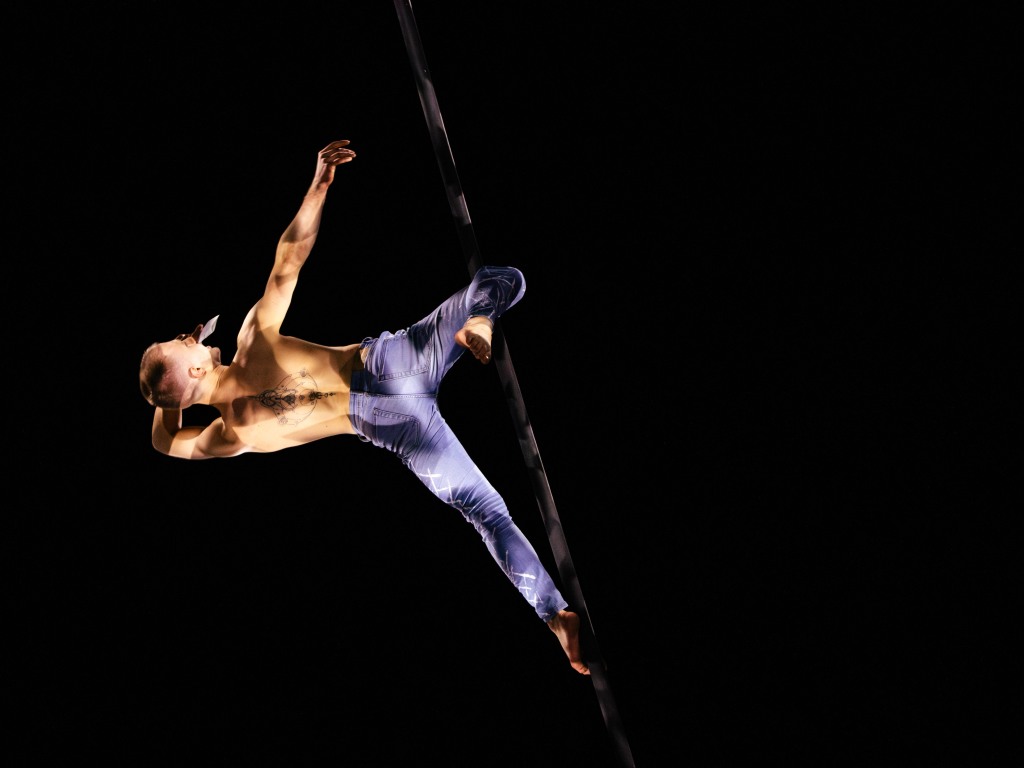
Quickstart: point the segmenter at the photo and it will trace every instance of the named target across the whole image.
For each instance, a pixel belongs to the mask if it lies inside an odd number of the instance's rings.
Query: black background
[[[933,8],[929,22],[868,13],[558,7],[553,4],[423,4],[414,14],[483,263],[514,264],[527,275],[526,298],[500,322],[633,755],[638,765],[878,764],[895,755],[986,755],[986,731],[962,720],[985,703],[959,692],[990,674],[956,662],[1002,651],[1002,642],[982,632],[962,568],[979,528],[998,533],[996,521],[963,514],[956,482],[987,450],[973,429],[990,414],[966,395],[995,365],[976,333],[1007,308],[993,287],[984,215],[968,207],[991,193],[960,178],[984,160],[982,147],[941,150],[969,122],[984,123],[1003,96],[978,73],[1001,58],[969,52],[991,22]],[[21,74],[11,84],[38,150],[25,160],[38,191],[24,201],[31,292],[49,303],[60,379],[44,385],[67,406],[34,455],[27,509],[33,525],[19,587],[34,599],[23,631],[32,649],[30,754],[69,752],[124,763],[326,765],[621,766],[591,682],[570,670],[554,639],[500,574],[471,527],[427,494],[391,455],[353,439],[326,440],[287,452],[208,462],[177,462],[150,449],[150,409],[139,395],[134,372],[145,347],[221,314],[214,343],[231,359],[234,330],[263,289],[277,242],[311,180],[319,148],[347,137],[359,158],[339,171],[283,332],[333,345],[411,324],[469,278],[393,4],[339,1],[270,9],[125,2],[30,21]],[[445,380],[440,407],[553,570],[554,563],[496,370],[463,360]]]

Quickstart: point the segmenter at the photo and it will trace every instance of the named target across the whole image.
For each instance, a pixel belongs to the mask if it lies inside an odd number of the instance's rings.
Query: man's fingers
[[[355,158],[356,154],[353,150],[345,149],[338,147],[333,148],[329,147],[321,151],[321,157],[325,162],[333,164],[339,164],[348,162]],[[348,143],[346,140],[344,143]]]

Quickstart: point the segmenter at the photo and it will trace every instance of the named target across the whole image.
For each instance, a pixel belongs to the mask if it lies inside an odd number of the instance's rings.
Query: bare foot
[[[585,675],[590,675],[590,671],[583,659],[580,647],[579,634],[580,619],[576,613],[561,609],[547,624],[556,635],[570,661],[570,665],[579,673]]]
[[[455,341],[461,346],[467,349],[483,364],[487,364],[491,358],[491,344],[493,324],[489,318],[478,316],[468,318],[464,325],[455,335]]]

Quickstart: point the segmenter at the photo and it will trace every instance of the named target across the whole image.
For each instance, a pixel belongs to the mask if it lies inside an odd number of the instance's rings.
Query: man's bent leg
[[[469,285],[453,294],[428,315],[407,329],[407,333],[415,349],[430,353],[431,376],[435,384],[420,391],[434,391],[442,378],[468,347],[479,360],[484,353],[490,359],[490,342],[489,327],[485,345],[475,341],[476,349],[468,343],[464,333],[461,339],[455,338],[470,318],[486,319],[491,325],[509,309],[521,300],[525,292],[525,278],[519,270],[513,267],[484,266],[478,269]],[[474,328],[479,337],[484,338],[483,327]]]

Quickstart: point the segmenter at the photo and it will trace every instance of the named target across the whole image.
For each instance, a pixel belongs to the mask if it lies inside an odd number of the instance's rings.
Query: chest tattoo
[[[336,392],[323,392],[319,390],[314,379],[308,374],[305,368],[298,372],[285,377],[274,389],[267,389],[257,395],[248,395],[247,397],[272,410],[280,424],[294,425],[300,423],[311,414],[320,400],[334,396]]]

